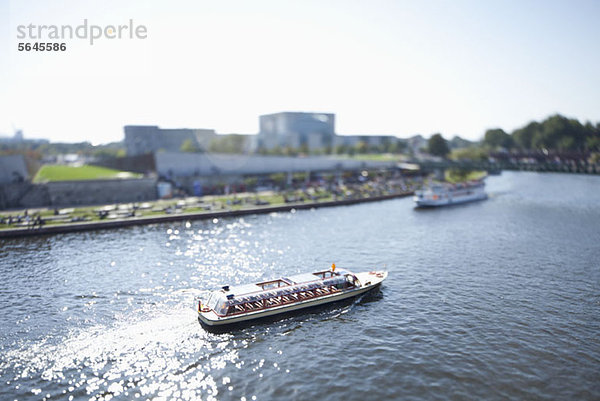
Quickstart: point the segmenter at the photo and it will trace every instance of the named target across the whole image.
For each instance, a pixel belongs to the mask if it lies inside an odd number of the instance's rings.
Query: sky
[[[26,138],[46,138],[52,141],[106,143],[123,139],[123,125],[157,125],[164,128],[211,128],[220,133],[258,133],[258,115],[286,111],[330,112],[336,115],[336,133],[343,135],[387,134],[402,137],[440,133],[449,139],[456,135],[473,140],[480,139],[488,128],[501,128],[509,132],[533,120],[540,121],[556,112],[583,121],[600,122],[600,1],[507,0],[343,1],[185,0],[163,1],[133,0],[82,1],[0,0],[0,136],[11,136],[15,129],[22,129]],[[20,42],[36,43],[36,38],[18,38],[18,25],[82,25],[86,18],[89,24],[103,27],[130,23],[146,27],[147,38],[98,39],[93,45],[87,39],[69,38],[49,41],[66,43],[66,51],[25,52],[16,50]]]

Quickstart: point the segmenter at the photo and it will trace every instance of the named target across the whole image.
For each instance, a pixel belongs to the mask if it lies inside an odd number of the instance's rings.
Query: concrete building
[[[125,135],[125,145],[129,156],[139,155],[161,151],[180,151],[183,144],[189,140],[196,149],[203,150],[208,149],[211,141],[216,135],[214,130],[210,129],[163,129],[157,126],[141,126],[129,125],[124,127]]]
[[[11,155],[7,156],[0,156],[0,184],[4,184],[22,182],[26,180],[29,176],[26,162],[24,156],[20,155]]]
[[[246,154],[253,153],[256,149],[257,134],[243,134],[231,133],[229,134],[218,134],[213,137],[207,150],[216,153],[227,153]]]
[[[0,134],[0,144],[20,144],[24,143],[35,144],[48,144],[50,140],[42,139],[29,139],[25,138],[22,130],[16,130],[12,137]]]
[[[296,148],[307,147],[308,150],[313,151],[326,148],[332,146],[335,134],[335,115],[326,113],[286,112],[274,113],[276,114],[262,115],[259,119],[260,129],[257,140],[257,146],[258,150],[270,150],[278,147],[283,148],[287,147]]]
[[[346,171],[358,171],[366,169],[377,169],[394,168],[397,163],[390,161],[381,161],[359,160],[326,156],[293,157],[204,153],[180,153],[162,152],[155,155],[156,170],[159,176],[175,182],[192,193],[195,184],[213,185],[220,182],[232,183],[239,182],[246,176],[268,175],[275,173],[286,173],[290,175],[294,173],[340,173]]]
[[[408,138],[407,141],[410,150],[413,155],[418,156],[422,154],[421,150],[428,147],[428,140],[426,139],[421,135],[415,135],[415,136]]]
[[[218,153],[231,153],[244,154],[259,153],[263,150],[268,150],[290,148],[297,150],[303,150],[313,153],[327,151],[334,153],[337,146],[354,147],[363,141],[370,149],[377,148],[381,150],[389,149],[388,145],[395,145],[401,142],[404,146],[407,141],[392,135],[335,135],[335,115],[330,113],[288,112],[281,112],[259,116],[260,129],[258,135],[247,135],[237,134],[217,135],[214,130],[200,129],[162,129],[157,126],[125,126],[125,143],[128,155],[133,156],[161,151],[172,152],[179,152],[183,143],[190,139],[197,150]]]

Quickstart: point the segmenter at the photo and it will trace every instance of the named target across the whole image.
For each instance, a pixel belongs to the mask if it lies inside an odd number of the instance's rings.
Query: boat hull
[[[428,207],[438,207],[454,205],[477,201],[483,200],[487,199],[487,194],[483,193],[479,193],[481,194],[476,194],[458,197],[448,197],[436,199],[431,199],[421,198],[415,197],[414,200],[417,207],[427,208]]]
[[[226,329],[244,324],[249,323],[268,318],[280,318],[290,314],[317,307],[324,306],[351,299],[364,294],[379,287],[384,279],[388,276],[386,272],[380,276],[360,275],[360,273],[356,275],[366,283],[358,288],[324,296],[305,300],[295,303],[280,306],[243,314],[223,317],[219,317],[212,312],[199,312],[198,315],[199,322],[206,328],[211,330],[216,329]]]

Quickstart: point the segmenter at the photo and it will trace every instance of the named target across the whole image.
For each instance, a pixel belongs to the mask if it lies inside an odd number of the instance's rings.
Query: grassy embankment
[[[51,208],[35,208],[28,211],[30,218],[34,219],[40,216],[44,221],[44,225],[65,224],[81,221],[93,222],[94,221],[127,218],[133,214],[137,217],[149,217],[172,214],[191,213],[247,209],[251,209],[262,206],[273,206],[286,204],[284,196],[295,201],[301,199],[305,202],[325,202],[335,200],[332,192],[323,188],[319,189],[310,188],[306,191],[299,190],[273,191],[268,191],[257,193],[245,193],[226,195],[191,197],[183,199],[168,199],[155,201],[97,206],[65,208],[58,210]],[[59,166],[44,166],[35,177],[35,182],[93,179],[124,178],[123,172],[94,166],[73,167]],[[27,227],[24,218],[24,210],[0,212],[0,229]],[[349,195],[363,198],[372,196],[369,192],[371,186],[367,183],[351,189]],[[350,188],[343,187],[345,194]],[[10,216],[12,224],[7,224]],[[135,177],[139,175],[128,173]]]
[[[169,214],[196,213],[215,211],[237,210],[255,208],[258,200],[265,206],[285,205],[284,194],[269,191],[259,193],[243,193],[239,194],[197,197],[191,197],[184,199],[167,199],[147,202],[112,204],[113,205],[64,208],[57,209],[58,215],[53,208],[38,208],[29,210],[29,215],[35,217],[39,215],[44,221],[44,225],[64,224],[79,221],[93,222],[103,220],[110,220],[129,217],[128,213],[134,212],[136,217],[149,217]],[[5,220],[0,222],[0,229],[24,227],[24,210],[6,212],[0,212],[0,217]],[[324,202],[333,200],[333,194],[328,191],[315,191],[314,195],[319,197],[318,202]],[[304,197],[304,201],[310,201],[301,190],[293,190],[284,192],[289,197]],[[9,226],[6,220],[10,216],[13,220]],[[17,216],[21,216],[22,222],[16,221]],[[100,218],[102,213],[106,213],[106,217]]]
[[[445,171],[445,181],[452,183],[465,182],[463,181],[478,180],[484,178],[487,174],[487,171],[466,171],[450,169]]]
[[[129,178],[138,178],[142,176],[141,174],[121,171],[102,167],[85,165],[85,166],[76,167],[60,165],[43,165],[34,178],[33,182],[38,183],[44,182],[59,181],[87,180],[102,179]]]

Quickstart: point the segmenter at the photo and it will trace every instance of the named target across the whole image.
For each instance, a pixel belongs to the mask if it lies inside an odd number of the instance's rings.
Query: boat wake
[[[25,342],[18,347],[5,353],[0,364],[0,374],[4,377],[11,377],[17,387],[9,394],[49,394],[55,398],[57,389],[63,389],[62,394],[81,395],[85,392],[89,399],[109,399],[113,397],[137,397],[158,392],[180,398],[183,390],[188,396],[182,398],[194,399],[217,393],[217,385],[211,374],[211,370],[223,368],[228,363],[238,363],[238,344],[232,344],[230,335],[215,336],[201,329],[195,320],[195,312],[188,307],[182,306],[145,319],[134,321],[121,321],[113,327],[95,326],[73,332],[58,342],[51,344],[52,338],[44,338],[38,341]],[[45,388],[27,388],[29,378],[39,386],[40,378],[48,384]]]

